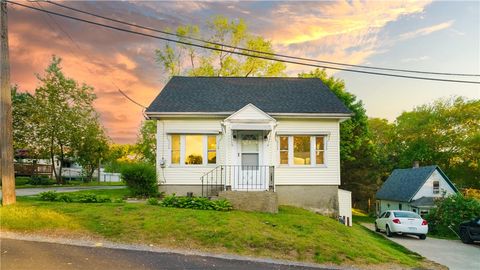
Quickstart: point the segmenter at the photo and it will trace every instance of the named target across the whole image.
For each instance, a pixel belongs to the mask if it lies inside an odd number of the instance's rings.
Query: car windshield
[[[394,216],[398,218],[421,218],[420,216],[412,212],[394,212]]]

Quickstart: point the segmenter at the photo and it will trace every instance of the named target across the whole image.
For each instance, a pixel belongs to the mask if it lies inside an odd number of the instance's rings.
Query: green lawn
[[[28,188],[38,188],[57,187],[62,187],[83,186],[123,186],[126,184],[123,182],[100,182],[94,181],[86,183],[82,181],[76,180],[72,180],[67,183],[68,184],[59,185],[55,184],[45,185],[33,185],[29,184],[17,185],[16,186],[17,189]]]
[[[278,214],[256,213],[238,211],[224,212],[169,208],[141,204],[119,203],[85,204],[76,203],[44,202],[21,196],[17,205],[0,208],[0,224],[1,230],[44,233],[63,235],[86,235],[118,242],[152,244],[168,247],[195,249],[209,251],[321,263],[330,263],[350,265],[388,264],[393,263],[411,267],[421,267],[422,259],[404,248],[356,224],[352,227],[345,227],[334,220],[299,208],[282,206]],[[126,195],[126,190],[97,190],[80,192],[107,195],[113,197],[122,197]]]

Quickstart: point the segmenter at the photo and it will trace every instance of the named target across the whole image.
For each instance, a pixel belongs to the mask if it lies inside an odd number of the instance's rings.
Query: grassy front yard
[[[0,208],[0,221],[1,229],[7,231],[46,233],[65,236],[78,235],[86,235],[118,242],[151,244],[168,247],[188,249],[192,248],[206,251],[228,253],[321,263],[365,265],[394,263],[410,267],[421,267],[422,261],[419,256],[388,240],[356,224],[350,228],[341,225],[334,220],[299,208],[283,206],[278,214],[252,213],[238,211],[224,212],[169,208],[144,204],[116,203],[86,204],[37,201],[31,198],[20,197],[17,205]],[[94,193],[116,197],[123,197],[127,190],[82,191],[82,193]]]

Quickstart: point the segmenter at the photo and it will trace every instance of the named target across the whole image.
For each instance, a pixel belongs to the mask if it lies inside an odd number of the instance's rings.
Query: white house
[[[319,79],[238,77],[185,77],[175,76],[165,86],[146,111],[148,118],[157,120],[157,168],[161,192],[185,195],[190,192],[200,196],[216,196],[219,192],[226,191],[236,192],[267,191],[274,194],[279,204],[295,205],[327,212],[338,212],[338,187],[340,183],[339,124],[350,117],[351,113],[344,105]]]
[[[377,204],[376,202],[377,215],[387,210],[406,210],[415,212],[424,215],[434,206],[435,199],[457,193],[459,192],[455,186],[438,166],[430,166],[416,167],[405,169],[395,169],[376,194]]]

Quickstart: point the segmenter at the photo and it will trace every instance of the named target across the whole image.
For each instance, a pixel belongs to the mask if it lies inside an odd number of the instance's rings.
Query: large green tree
[[[33,95],[27,92],[22,92],[18,91],[18,86],[14,85],[11,89],[12,103],[13,113],[12,111],[13,123],[13,143],[16,154],[21,152],[24,154],[28,153],[29,158],[38,156],[38,148],[34,143],[36,136],[37,129],[32,117],[33,112],[35,108]]]
[[[270,60],[261,59],[249,56],[241,56],[233,54],[233,52],[246,52],[238,48],[244,48],[272,53],[274,52],[270,41],[266,40],[262,37],[249,33],[247,24],[242,19],[238,20],[232,20],[220,15],[213,17],[206,22],[207,28],[205,32],[200,32],[199,27],[194,25],[184,25],[180,26],[176,29],[176,33],[181,36],[179,40],[190,41],[184,37],[188,37],[202,38],[202,39],[217,43],[232,46],[228,47],[219,45],[207,44],[210,47],[226,50],[226,52],[203,49],[182,45],[177,45],[168,43],[162,48],[156,50],[156,60],[162,67],[169,76],[179,75],[196,76],[240,76],[245,77],[252,76],[284,76],[285,64]],[[251,55],[260,55],[257,53],[247,52]]]
[[[399,167],[410,167],[413,161],[418,161],[424,165],[439,165],[459,187],[469,187],[480,188],[480,100],[470,100],[459,98],[441,99],[429,104],[417,107],[412,112],[404,112],[396,119],[395,126],[397,148],[396,150]]]
[[[62,167],[65,162],[67,157],[74,154],[73,148],[77,133],[80,130],[91,120],[94,113],[93,102],[96,97],[93,92],[93,88],[84,84],[78,84],[75,80],[65,76],[60,66],[61,59],[54,56],[50,64],[45,71],[43,76],[37,75],[41,85],[36,89],[33,101],[34,107],[32,114],[32,119],[35,123],[37,131],[35,143],[43,152],[48,154],[53,164],[58,160],[58,167],[53,166],[54,174],[59,183],[63,183],[62,172]]]
[[[374,151],[368,127],[368,118],[362,102],[356,98],[357,97],[347,91],[343,80],[330,76],[322,69],[317,68],[307,73],[300,73],[298,77],[307,78],[319,78],[346,106],[352,113],[351,119],[344,121],[340,124],[340,150],[342,183],[342,187],[352,191],[353,202],[355,207],[366,207],[370,198],[371,200],[377,187],[377,181],[378,181]]]

